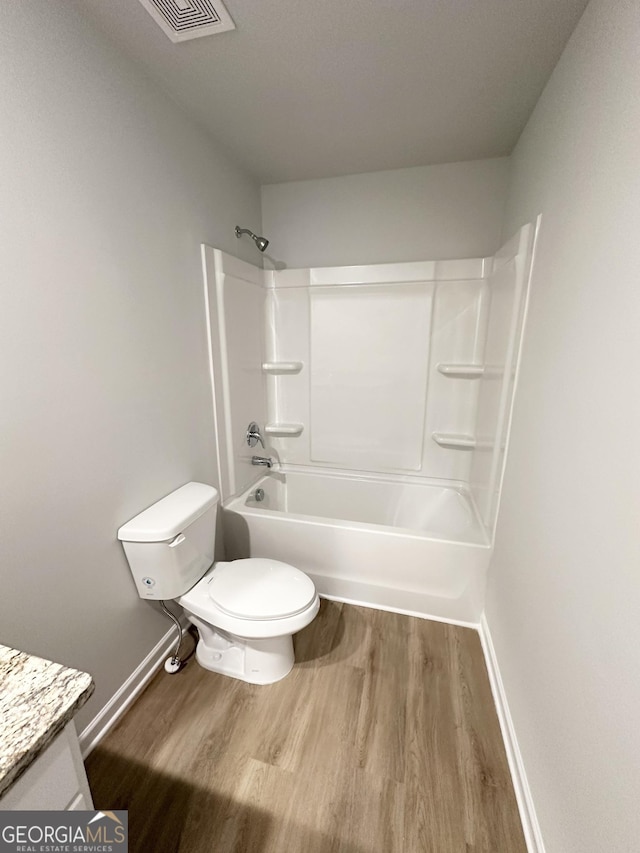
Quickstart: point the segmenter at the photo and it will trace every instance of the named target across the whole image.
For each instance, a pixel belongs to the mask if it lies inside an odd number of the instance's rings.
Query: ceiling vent
[[[174,42],[179,42],[235,29],[235,25],[221,0],[139,0],[169,38]]]

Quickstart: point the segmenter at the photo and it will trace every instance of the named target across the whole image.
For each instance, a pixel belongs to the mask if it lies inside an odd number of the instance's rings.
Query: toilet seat
[[[314,584],[304,573],[288,564],[275,560],[260,558],[251,558],[218,564],[208,583],[208,594],[218,609],[232,617],[262,621],[292,617],[306,610],[312,603],[316,595]]]
[[[191,590],[176,600],[187,612],[199,617],[211,625],[235,635],[249,639],[271,638],[294,633],[307,626],[319,610],[319,597],[310,578],[294,567],[279,561],[255,558],[215,564]]]

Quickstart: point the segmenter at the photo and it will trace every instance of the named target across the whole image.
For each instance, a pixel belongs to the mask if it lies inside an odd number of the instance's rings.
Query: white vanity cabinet
[[[0,810],[93,810],[93,804],[74,724],[71,720],[66,726],[0,799]]]

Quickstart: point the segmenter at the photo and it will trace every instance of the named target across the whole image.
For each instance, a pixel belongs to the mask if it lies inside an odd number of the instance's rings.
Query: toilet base
[[[192,614],[187,614],[189,619],[198,629],[200,636],[196,649],[196,659],[203,668],[250,683],[263,685],[276,682],[284,678],[293,668],[294,654],[292,635],[288,635],[265,639],[245,639],[214,628]]]

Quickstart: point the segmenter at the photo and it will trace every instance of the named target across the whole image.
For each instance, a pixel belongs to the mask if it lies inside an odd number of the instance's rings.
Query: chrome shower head
[[[258,236],[248,229],[241,228],[236,225],[235,230],[236,237],[239,238],[243,234],[248,234],[254,241],[257,247],[260,252],[264,252],[269,244],[269,241],[263,237]]]

